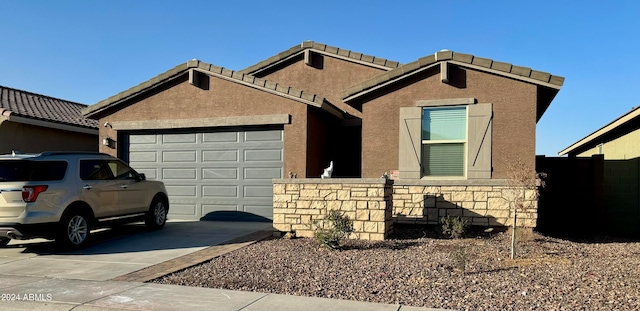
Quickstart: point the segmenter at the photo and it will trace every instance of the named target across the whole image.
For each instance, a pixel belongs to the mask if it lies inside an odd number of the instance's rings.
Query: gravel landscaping
[[[381,242],[350,240],[341,251],[331,251],[321,247],[312,239],[275,239],[259,242],[190,268],[157,279],[152,282],[160,283],[306,296],[310,296],[461,310],[640,310],[640,241],[618,241],[608,238],[573,241],[521,231],[517,260],[509,260],[510,244],[510,232],[468,234],[467,238],[455,240],[441,238],[433,229],[400,227],[392,239]]]

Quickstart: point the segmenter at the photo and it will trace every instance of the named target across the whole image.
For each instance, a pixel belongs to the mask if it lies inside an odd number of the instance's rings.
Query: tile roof
[[[327,54],[334,55],[355,61],[364,63],[368,63],[389,69],[393,69],[400,66],[399,62],[360,53],[349,50],[343,49],[312,41],[305,41],[298,45],[294,46],[267,59],[239,71],[239,72],[253,74],[263,69],[271,66],[289,58],[293,55],[295,55],[306,49],[310,49]]]
[[[156,86],[166,81],[186,73],[191,69],[193,69],[234,82],[239,83],[265,91],[283,96],[313,106],[327,110],[342,117],[343,112],[325,99],[324,97],[278,83],[258,78],[254,76],[214,65],[194,59],[179,65],[149,80],[86,108],[81,112],[86,116],[91,117],[100,112],[115,106],[122,102]]]
[[[533,70],[530,68],[518,66],[507,63],[495,61],[491,59],[478,57],[470,54],[459,53],[452,51],[444,50],[421,58],[413,62],[404,65],[349,88],[342,93],[341,97],[347,101],[359,96],[365,94],[379,86],[389,82],[396,81],[422,68],[429,67],[441,62],[445,61],[464,66],[528,81],[533,83],[545,85],[554,88],[558,89],[564,84],[564,77],[557,76],[544,72]]]
[[[97,129],[98,125],[96,120],[87,119],[82,116],[81,111],[86,105],[26,91],[0,86],[0,115],[9,115],[50,122],[75,126],[93,129]]]

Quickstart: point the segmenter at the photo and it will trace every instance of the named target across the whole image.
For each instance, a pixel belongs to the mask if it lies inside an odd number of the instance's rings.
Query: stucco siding
[[[589,157],[596,154],[604,154],[605,160],[626,160],[640,157],[640,149],[638,146],[638,142],[640,142],[640,128],[609,141],[602,143],[602,152],[600,152],[600,148],[596,146],[577,155],[581,157]]]
[[[418,76],[403,81],[401,85],[390,86],[385,93],[380,92],[364,98],[362,106],[363,117],[362,132],[362,178],[379,177],[383,172],[398,169],[399,112],[401,107],[415,107],[418,100],[448,99],[455,98],[476,98],[478,103],[493,103],[492,154],[493,178],[507,178],[506,166],[510,159],[519,158],[529,164],[532,170],[535,165],[536,89],[535,85],[473,70],[456,68],[450,71],[451,84],[440,82],[439,69],[433,69]]]
[[[14,150],[24,153],[37,153],[45,151],[98,151],[98,143],[96,135],[86,134],[55,129],[6,121],[0,121],[0,154],[6,154]]]
[[[266,80],[271,80],[298,88],[306,91],[324,95],[328,101],[354,115],[360,115],[358,111],[343,103],[341,98],[340,93],[349,87],[360,83],[365,80],[372,78],[385,72],[385,70],[362,65],[328,56],[319,54],[315,54],[316,64],[321,57],[322,61],[321,68],[306,65],[302,59],[263,76]]]

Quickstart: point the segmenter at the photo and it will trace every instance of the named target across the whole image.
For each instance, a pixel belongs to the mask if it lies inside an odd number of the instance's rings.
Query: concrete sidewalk
[[[443,309],[432,309],[322,298],[306,297],[205,288],[132,282],[79,280],[39,277],[0,275],[0,309],[5,310],[199,310],[241,310],[245,311],[256,310],[267,311],[272,310],[285,311],[289,310],[322,311],[329,310],[384,311],[437,310]]]

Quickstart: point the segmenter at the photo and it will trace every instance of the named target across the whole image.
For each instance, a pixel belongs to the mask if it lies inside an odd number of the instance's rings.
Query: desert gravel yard
[[[313,239],[303,238],[289,240],[277,239],[262,241],[227,254],[200,265],[154,280],[158,283],[229,289],[306,296],[311,296],[460,310],[640,310],[640,242],[600,238],[578,241],[572,241],[526,232],[520,235],[518,260],[509,259],[510,233],[476,234],[472,237],[456,240],[440,238],[432,229],[397,228],[393,239],[381,242],[349,240],[342,251],[331,251],[321,247]]]

